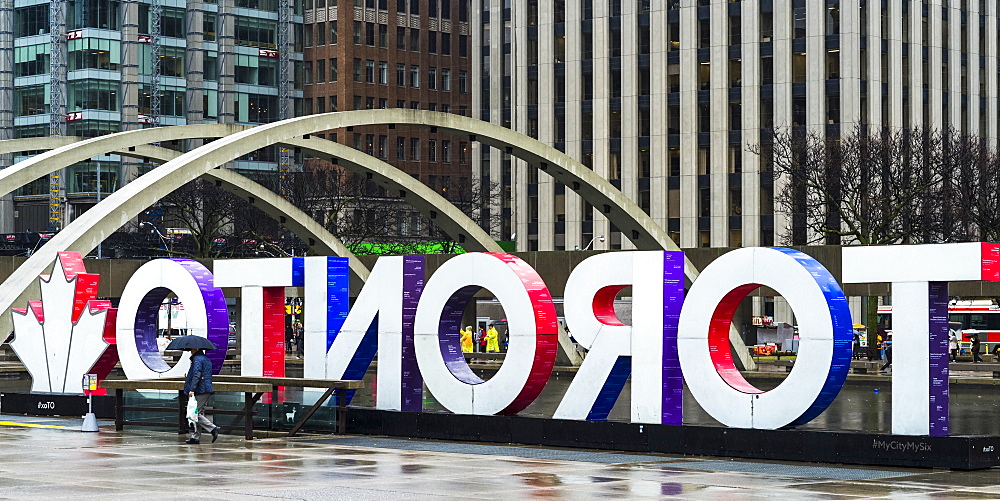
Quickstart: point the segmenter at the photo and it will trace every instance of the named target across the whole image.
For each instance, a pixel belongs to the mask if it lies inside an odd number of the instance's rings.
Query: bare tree
[[[793,243],[835,243],[873,245],[922,241],[933,233],[933,211],[938,204],[923,203],[942,183],[942,135],[935,132],[920,129],[904,130],[881,128],[869,130],[859,127],[842,138],[828,138],[812,132],[782,131],[773,136],[773,167],[776,181],[785,181],[786,190],[774,194],[775,206],[792,216],[793,223],[784,236]],[[762,149],[756,144],[751,150],[759,153]]]

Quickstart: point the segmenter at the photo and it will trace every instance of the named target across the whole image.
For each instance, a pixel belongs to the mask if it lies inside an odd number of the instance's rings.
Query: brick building
[[[350,2],[331,0],[305,0],[303,33],[304,57],[300,73],[304,99],[302,109],[304,114],[379,108],[404,108],[441,111],[470,116],[471,91],[470,70],[469,4],[467,0],[357,0]],[[447,196],[449,188],[469,182],[471,174],[470,144],[467,138],[429,132],[422,128],[375,126],[331,131],[321,135],[385,160]],[[318,168],[328,163],[316,160],[306,161],[306,168]]]

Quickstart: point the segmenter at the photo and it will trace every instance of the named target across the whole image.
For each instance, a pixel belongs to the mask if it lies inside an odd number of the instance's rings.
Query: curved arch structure
[[[362,282],[367,281],[370,270],[336,237],[297,207],[265,187],[239,174],[226,169],[214,169],[201,176],[206,179],[215,182],[217,186],[246,200],[253,199],[255,206],[274,219],[282,223],[294,234],[307,244],[314,253],[320,255],[335,255],[349,258],[351,273]],[[41,148],[48,145],[59,147],[80,142],[81,138],[70,136],[53,136],[42,138],[29,138],[0,141],[0,153],[23,151]],[[181,153],[170,149],[152,145],[140,145],[115,152],[124,156],[149,158],[164,163],[178,157]],[[57,165],[52,171],[58,170],[68,165]]]
[[[56,252],[68,249],[89,251],[113,231],[138,214],[144,201],[151,203],[212,169],[266,145],[285,144],[321,151],[318,142],[331,144],[331,154],[352,164],[369,168],[369,176],[391,189],[401,180],[396,169],[352,148],[308,136],[321,131],[355,126],[397,124],[429,127],[433,130],[442,129],[503,150],[559,180],[597,208],[640,249],[653,250],[657,249],[678,250],[677,246],[661,228],[633,202],[607,181],[572,158],[545,144],[509,129],[458,115],[417,110],[392,109],[328,113],[295,118],[242,130],[230,125],[231,134],[189,152],[183,154],[121,188],[74,221],[18,268],[0,287],[0,312],[10,308],[14,297],[55,258]],[[18,167],[30,161],[33,168],[55,157],[70,155],[77,161],[124,147],[107,148],[127,135],[137,144],[166,140],[161,129],[144,129],[95,138],[56,149],[13,166]],[[29,178],[26,170],[45,170],[17,168],[11,174],[0,170],[0,193],[6,193],[46,173],[42,172]],[[417,202],[428,202],[446,211],[460,212],[423,184],[411,193]],[[450,228],[436,221],[447,232],[463,243],[469,233],[482,232],[478,226]],[[698,270],[685,257],[685,275],[691,282],[698,276]],[[183,139],[204,137],[205,132],[185,132]],[[177,127],[221,127],[214,124]],[[5,320],[0,319],[0,329],[8,329]],[[432,211],[427,213],[433,221],[439,214]],[[401,199],[411,194],[400,189]],[[433,204],[436,195],[444,204]],[[106,139],[110,144],[95,146]]]

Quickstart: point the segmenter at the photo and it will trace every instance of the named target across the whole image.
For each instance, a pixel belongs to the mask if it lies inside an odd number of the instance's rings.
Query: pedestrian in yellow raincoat
[[[471,326],[467,326],[464,330],[461,331],[461,345],[463,353],[471,353],[473,350],[473,332]]]
[[[487,340],[487,352],[494,352],[499,353],[498,332],[492,324],[488,329],[486,338]]]

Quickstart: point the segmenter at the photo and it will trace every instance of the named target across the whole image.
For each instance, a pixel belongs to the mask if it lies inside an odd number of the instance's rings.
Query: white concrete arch
[[[366,125],[399,124],[422,126],[450,131],[504,150],[561,181],[603,212],[639,249],[679,249],[666,233],[634,203],[608,182],[572,158],[540,142],[508,129],[457,115],[416,110],[391,109],[331,113],[300,117],[264,125],[232,134],[184,154],[120,189],[72,223],[18,269],[0,288],[0,308],[8,309],[18,284],[27,283],[44,270],[54,259],[56,252],[69,248],[89,250],[138,212],[138,200],[158,200],[179,186],[220,165],[267,145],[283,143],[301,145],[300,141],[318,141],[308,136],[319,131]],[[350,149],[354,154],[346,154],[340,157],[361,164],[368,155]],[[685,258],[685,276],[694,281],[699,271]],[[383,179],[375,179],[385,185],[392,180],[391,174]],[[745,348],[734,350],[744,360]],[[6,177],[0,174],[0,190]],[[115,136],[145,131],[129,131]],[[472,233],[480,228],[464,228]],[[0,329],[7,328],[0,319]]]
[[[225,169],[213,169],[201,177],[246,200],[253,199],[254,205],[266,214],[287,227],[290,231],[307,244],[312,252],[317,255],[334,255],[349,258],[352,275],[363,283],[367,280],[370,270],[335,236],[297,207],[265,187],[235,172]],[[54,136],[45,138],[16,139],[0,141],[0,152],[27,151],[25,144],[36,149],[48,142],[57,147],[79,142],[83,138],[68,136]],[[164,163],[180,156],[181,152],[154,145],[141,145],[133,148],[127,148],[115,152],[124,156],[146,158]],[[55,170],[66,166],[61,164]],[[46,141],[35,141],[41,139]]]

